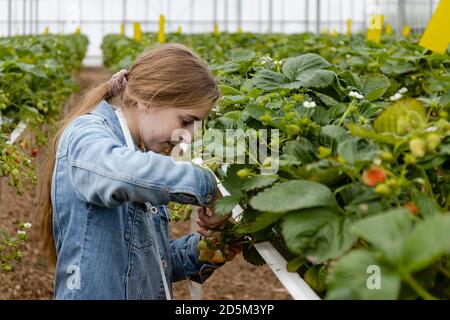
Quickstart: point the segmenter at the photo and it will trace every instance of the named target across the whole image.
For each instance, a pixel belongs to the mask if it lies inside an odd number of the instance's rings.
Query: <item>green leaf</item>
[[[303,72],[299,75],[297,79],[301,85],[307,88],[324,88],[329,86],[333,83],[336,78],[336,74],[332,71],[328,70],[310,70]]]
[[[388,266],[377,260],[373,253],[365,249],[360,249],[351,252],[339,260],[333,268],[328,279],[328,284],[327,299],[354,299],[363,300],[384,299],[388,300],[397,299],[400,293],[401,281],[400,277]],[[380,288],[369,286],[375,285],[374,281],[376,278],[379,270]]]
[[[370,242],[376,249],[380,250],[387,259],[393,263],[398,264],[402,257],[404,244],[408,237],[412,231],[412,222],[414,218],[406,209],[394,209],[382,214],[375,215],[356,222],[352,225],[351,232]]]
[[[385,76],[381,74],[377,74],[375,75],[366,75],[363,79],[363,91],[365,98],[369,101],[373,101],[383,96],[386,91],[390,85],[389,79]]]
[[[389,133],[402,136],[414,129],[424,129],[426,125],[426,115],[425,110],[421,103],[416,100],[410,99],[405,99],[395,103],[380,114],[374,122],[373,127],[377,133]]]
[[[282,233],[288,248],[292,253],[305,256],[315,263],[319,263],[338,257],[350,248],[357,238],[348,231],[351,224],[350,220],[340,215],[332,208],[321,207],[319,208],[304,210],[290,213],[284,217],[281,224],[282,228]]]
[[[243,93],[236,89],[230,86],[224,85],[219,85],[219,90],[220,88],[221,93],[223,96],[230,95],[242,95]]]
[[[413,272],[417,271],[427,266],[441,256],[446,254],[450,254],[450,215],[440,215],[431,217],[417,224],[414,230],[410,236],[404,247],[402,265],[402,271]]]
[[[232,212],[232,210],[235,206],[239,204],[241,197],[237,196],[226,196],[216,201],[214,205],[215,207],[215,212],[219,215],[223,216]]]
[[[282,88],[287,89],[291,89],[300,88],[302,85],[298,82],[289,82],[287,78],[283,75],[279,73],[269,70],[261,70],[254,76],[253,80],[256,87],[262,90],[269,91],[276,90]]]
[[[259,175],[250,178],[243,183],[242,188],[243,190],[248,191],[259,188],[263,188],[271,185],[277,181],[278,177],[273,175]]]
[[[311,162],[317,160],[317,158],[315,154],[315,150],[312,144],[305,138],[302,137],[298,140],[288,141],[283,149],[283,156],[288,155],[292,156],[302,164],[310,163]]]
[[[310,70],[319,70],[324,68],[330,66],[330,65],[325,59],[318,55],[313,53],[309,53],[296,57],[286,59],[283,65],[282,70],[283,74],[291,81],[299,80],[299,76],[304,72]]]
[[[244,62],[252,60],[255,55],[255,52],[251,50],[245,49],[235,49],[231,51],[231,59],[236,62]]]
[[[415,204],[419,210],[420,215],[425,218],[436,215],[441,214],[442,214],[442,210],[436,202],[428,196],[423,193],[419,191],[415,190],[412,199]]]
[[[276,222],[286,214],[285,212],[262,212],[257,214],[253,221],[247,221],[238,226],[237,232],[243,234],[248,234],[255,233],[264,229]]]
[[[354,165],[360,162],[367,161],[371,161],[378,155],[379,151],[379,146],[372,142],[373,141],[357,138],[351,138],[339,144],[338,148],[338,152],[349,164]]]
[[[361,126],[354,123],[348,123],[347,126],[352,135],[358,137],[373,140],[377,142],[393,145],[394,145],[399,141],[395,136],[388,134],[380,133],[376,133],[375,131],[367,129]]]
[[[280,212],[325,206],[335,206],[336,202],[333,194],[329,188],[319,183],[302,180],[293,180],[288,182],[277,184],[268,189],[266,189],[250,199],[250,205],[255,209],[261,211]]]

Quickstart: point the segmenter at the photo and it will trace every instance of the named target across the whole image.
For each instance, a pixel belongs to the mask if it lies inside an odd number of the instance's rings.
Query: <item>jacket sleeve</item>
[[[120,142],[106,123],[99,119],[86,120],[73,123],[70,128],[66,144],[67,148],[64,152],[67,156],[70,167],[69,171],[72,184],[77,195],[82,201],[108,207],[114,207],[128,201],[142,203],[149,202],[155,205],[162,205],[172,201],[203,206],[211,205],[217,191],[217,185],[214,175],[211,171],[200,167],[186,161],[176,161],[171,157],[152,152],[142,152],[129,149]]]
[[[223,265],[200,261],[198,260],[199,252],[197,248],[200,237],[200,234],[192,234],[175,240],[171,240],[170,245],[170,249],[172,268],[172,272],[173,282],[175,282],[188,279],[198,283],[203,283],[211,276],[216,269]]]

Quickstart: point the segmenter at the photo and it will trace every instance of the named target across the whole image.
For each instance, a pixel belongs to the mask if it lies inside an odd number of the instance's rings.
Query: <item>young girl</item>
[[[174,146],[181,141],[189,143],[193,133],[194,121],[204,120],[219,97],[218,87],[206,63],[183,45],[169,44],[157,47],[142,54],[128,71],[122,70],[105,83],[89,92],[79,106],[68,115],[56,136],[45,168],[39,210],[44,237],[45,252],[56,265],[55,299],[171,299],[171,282],[188,279],[201,283],[206,280],[219,265],[200,261],[197,246],[201,234],[194,234],[175,240],[168,240],[169,211],[166,204],[170,201],[206,207],[199,211],[200,225],[207,229],[222,224],[227,218],[215,217],[213,204],[218,195],[216,181],[212,172],[185,161],[176,161],[168,155]],[[173,131],[182,132],[177,140],[172,137]],[[237,251],[230,250],[228,257],[232,259]]]

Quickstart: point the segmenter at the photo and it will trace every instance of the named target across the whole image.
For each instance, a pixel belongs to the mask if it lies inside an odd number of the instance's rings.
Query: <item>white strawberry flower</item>
[[[403,94],[409,91],[408,90],[406,87],[402,87],[398,92],[398,93]]]
[[[24,223],[23,227],[27,229],[31,228],[32,224],[28,222],[26,223]]]
[[[398,93],[396,93],[396,94],[392,96],[389,98],[391,102],[392,101],[397,101],[401,99],[402,98],[402,94]]]
[[[314,108],[316,107],[316,103],[313,101],[309,102],[311,101],[304,101],[303,103],[303,107],[306,108]]]
[[[20,230],[18,230],[17,233],[19,235],[26,235],[26,231]]]

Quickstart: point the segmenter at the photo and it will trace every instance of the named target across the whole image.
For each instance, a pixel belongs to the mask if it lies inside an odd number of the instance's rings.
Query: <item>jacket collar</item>
[[[115,135],[119,138],[123,145],[126,145],[126,140],[120,124],[119,120],[115,111],[116,107],[110,104],[106,100],[102,100],[95,109],[89,113],[94,114],[101,116],[108,124],[112,130]],[[135,146],[135,150],[139,150],[137,144],[133,141]]]

